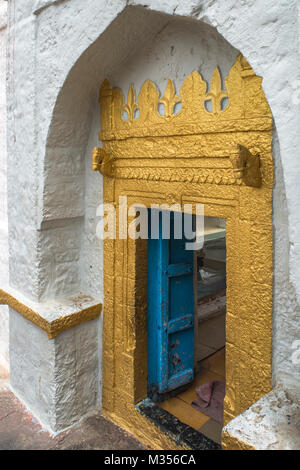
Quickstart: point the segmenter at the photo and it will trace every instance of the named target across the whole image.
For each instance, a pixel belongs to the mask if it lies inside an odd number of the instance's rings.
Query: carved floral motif
[[[232,132],[228,126],[228,121],[234,121],[234,125],[245,126],[244,120],[254,131],[257,126],[265,126],[272,118],[270,110],[261,87],[261,79],[254,74],[250,66],[240,54],[225,80],[225,90],[222,89],[220,70],[216,68],[213,74],[208,93],[206,83],[199,72],[195,71],[187,76],[180,90],[180,96],[176,96],[174,82],[169,78],[163,97],[161,97],[155,84],[148,79],[141,87],[136,103],[134,86],[131,84],[128,92],[127,103],[124,105],[124,95],[120,89],[110,87],[108,80],[104,81],[100,91],[100,95],[102,130],[99,138],[104,141],[126,138],[133,136],[150,136],[154,133],[167,136],[190,134],[193,127],[193,134],[213,131],[218,126],[218,132],[222,132],[222,127],[227,132]],[[208,100],[212,102],[212,112],[207,111],[205,104]],[[165,111],[162,116],[158,110],[159,104],[164,104]],[[181,101],[181,110],[175,114],[175,105]],[[222,102],[225,98],[229,99],[226,107],[222,110]],[[123,117],[124,110],[128,114],[128,120]],[[256,122],[250,120],[255,118]],[[208,130],[203,131],[203,127]]]
[[[135,102],[135,94],[134,89],[132,84],[131,84],[129,89],[127,99],[127,103],[123,108],[123,110],[127,113],[129,121],[130,122],[132,122],[134,120],[134,116],[135,112],[138,108],[138,106]]]
[[[174,82],[170,79],[169,78],[164,96],[164,97],[159,100],[160,103],[164,104],[165,108],[165,113],[163,114],[167,117],[169,117],[173,114],[175,105],[180,102],[180,98],[176,96]]]
[[[228,98],[228,94],[222,90],[221,81],[221,77],[220,72],[218,68],[216,68],[213,73],[213,74],[210,87],[210,91],[206,96],[205,102],[210,101],[212,102],[212,113],[215,114],[222,112],[222,102],[224,98]]]

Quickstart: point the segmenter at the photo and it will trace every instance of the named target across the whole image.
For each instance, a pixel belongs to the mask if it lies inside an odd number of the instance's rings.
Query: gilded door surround
[[[105,79],[100,91],[101,117],[101,131],[99,136],[104,148],[94,152],[94,169],[104,170],[104,202],[118,205],[119,196],[127,196],[129,204],[142,203],[149,207],[152,203],[205,204],[205,215],[226,218],[227,272],[226,370],[226,395],[224,409],[225,424],[271,390],[272,320],[272,198],[273,176],[272,143],[272,115],[261,87],[262,79],[256,75],[243,57],[239,54],[222,88],[219,70],[215,69],[209,89],[199,73],[194,71],[187,77],[180,90],[180,96],[176,96],[174,84],[170,79],[162,99],[153,81],[145,81],[136,100],[134,88],[130,87],[126,104],[121,90],[114,88]],[[128,239],[104,240],[104,290],[103,375],[103,412],[135,434],[140,439],[157,448],[175,448],[176,444],[140,415],[133,405],[146,397],[147,370],[146,295],[147,261],[147,244],[142,240]],[[259,188],[248,184],[236,170],[239,144],[252,155],[259,156]],[[224,447],[230,447],[230,438],[224,435]],[[158,113],[159,102],[164,105],[164,116]],[[181,108],[178,113],[174,113],[175,105],[181,101]],[[224,99],[229,99],[224,110]],[[210,109],[206,103],[211,100]]]

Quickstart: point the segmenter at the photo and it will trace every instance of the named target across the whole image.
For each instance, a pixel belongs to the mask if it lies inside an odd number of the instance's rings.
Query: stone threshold
[[[187,446],[190,450],[221,450],[221,446],[204,435],[181,421],[170,413],[156,405],[157,404],[148,398],[136,405],[137,410],[166,434],[179,445]]]
[[[46,332],[50,340],[53,339],[62,332],[83,322],[89,321],[99,317],[102,311],[102,304],[100,300],[91,295],[82,292],[62,299],[56,299],[43,302],[36,302],[28,299],[20,293],[9,287],[5,289],[0,289],[0,304],[7,305],[24,317]]]

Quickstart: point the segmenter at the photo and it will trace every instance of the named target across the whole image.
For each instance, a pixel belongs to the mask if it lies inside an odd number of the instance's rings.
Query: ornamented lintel
[[[219,122],[235,121],[238,128],[245,119],[262,118],[273,118],[261,86],[261,78],[257,77],[243,56],[239,54],[226,79],[223,87],[219,69],[215,68],[208,91],[207,85],[198,71],[194,71],[187,76],[180,90],[179,96],[176,95],[175,86],[172,79],[168,79],[164,95],[160,96],[159,90],[152,81],[146,80],[142,86],[136,100],[136,93],[131,83],[126,102],[122,91],[118,88],[112,88],[107,80],[104,81],[100,91],[102,134],[105,139],[110,135],[112,139],[127,138],[138,135],[142,137],[155,133],[165,135],[185,135],[190,133],[189,128],[201,124],[206,124],[206,127],[217,128]],[[175,105],[181,102],[181,109],[176,113]],[[159,105],[164,104],[164,113],[160,112]],[[222,105],[224,99],[228,99],[226,106]],[[207,106],[208,101],[212,103],[210,110]],[[127,119],[123,116],[126,111]],[[220,126],[221,133],[223,125]]]

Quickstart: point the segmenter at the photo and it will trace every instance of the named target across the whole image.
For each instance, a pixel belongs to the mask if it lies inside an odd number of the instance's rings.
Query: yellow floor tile
[[[192,401],[197,398],[196,387],[212,380],[224,380],[225,374],[225,348],[224,348],[205,360],[201,361],[200,366],[201,367],[199,372],[187,390],[179,394],[175,397],[169,399],[159,404],[160,407],[178,418],[182,422],[203,433],[217,442],[219,443],[222,426],[215,422],[208,416],[202,413],[191,406]]]
[[[201,362],[201,367],[210,371],[215,372],[224,378],[225,378],[225,348],[224,348],[219,351],[210,357],[206,359]]]
[[[208,382],[212,380],[224,380],[224,378],[216,373],[214,372],[209,371],[205,369],[201,369],[190,386],[187,390],[179,394],[177,397],[184,401],[188,404],[190,405],[195,398],[197,398],[196,390],[195,390],[198,385]]]
[[[211,418],[197,410],[193,408],[193,407],[177,397],[168,399],[164,402],[159,404],[160,407],[178,418],[182,422],[197,430],[207,422]]]
[[[198,344],[197,351],[197,362],[202,361],[209,356],[211,356],[213,353],[214,355],[215,350],[207,346],[202,344]]]
[[[222,426],[221,424],[217,422],[212,419],[210,419],[198,430],[207,437],[220,444],[221,444]]]
[[[225,346],[225,315],[220,315],[209,319],[199,324],[198,335],[198,339],[199,343],[208,346],[216,351]]]

